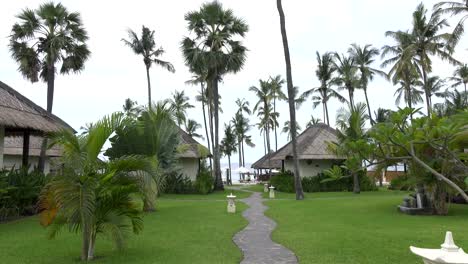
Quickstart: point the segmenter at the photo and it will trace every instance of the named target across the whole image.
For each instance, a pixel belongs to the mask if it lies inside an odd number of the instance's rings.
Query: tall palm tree
[[[337,76],[331,81],[336,85],[338,85],[338,90],[347,90],[349,97],[349,105],[351,109],[354,109],[355,104],[354,101],[354,93],[356,88],[360,86],[360,81],[357,75],[358,68],[356,62],[354,58],[350,56],[348,57],[343,54],[334,53],[335,58],[333,62],[334,67],[336,70]]]
[[[449,91],[445,92],[445,101],[442,103],[438,103],[434,105],[435,107],[435,112],[440,116],[450,116],[455,114],[466,109],[468,109],[468,103],[466,102],[466,98],[468,95],[467,93],[463,91],[461,92],[455,89],[453,91]]]
[[[285,121],[282,129],[282,133],[288,134],[287,135],[287,139],[288,141],[291,139],[292,133],[291,135],[292,131],[291,128],[290,123],[289,121]],[[300,132],[302,129],[299,124],[297,124],[296,129],[296,135],[297,137],[300,133]]]
[[[451,86],[453,88],[455,88],[463,84],[464,88],[464,94],[466,95],[468,94],[467,90],[468,78],[468,64],[464,64],[460,66],[454,71],[453,76],[448,78],[449,80],[453,82]],[[468,104],[468,97],[465,98],[465,103]]]
[[[194,138],[198,138],[203,139],[203,136],[197,133],[197,130],[201,128],[201,125],[196,121],[192,119],[188,119],[186,123],[185,124],[185,129],[188,135],[189,135]]]
[[[296,126],[296,119],[295,102],[291,99],[294,98],[294,88],[292,76],[291,64],[288,41],[287,36],[285,18],[284,12],[281,0],[277,0],[277,7],[280,19],[280,27],[282,38],[284,53],[286,68],[286,77],[287,82],[288,98],[290,116],[290,122],[292,131],[297,131]],[[294,167],[294,174],[295,184],[296,200],[303,200],[304,196],[299,171],[296,136],[293,132],[291,137],[292,143],[293,159]]]
[[[426,89],[428,94],[429,104],[432,105],[432,96],[440,97],[444,97],[446,96],[445,85],[445,81],[440,78],[441,77],[435,76],[431,76],[429,77],[428,77]],[[444,90],[444,91],[441,90],[445,89]]]
[[[84,64],[91,54],[86,43],[88,36],[87,32],[83,26],[81,15],[77,12],[69,12],[66,7],[59,3],[48,2],[40,5],[37,10],[25,9],[16,17],[20,20],[12,26],[9,45],[12,56],[19,65],[18,69],[23,76],[32,82],[38,82],[40,77],[47,85],[47,111],[52,114],[55,84],[55,78],[57,71],[61,74],[77,73],[84,69]],[[42,144],[39,162],[38,169],[44,171],[45,155],[47,143],[45,138]]]
[[[239,142],[238,141],[239,147],[239,166],[245,166],[244,143],[245,142],[248,146],[252,147],[256,146],[251,141],[249,136],[245,135],[250,129],[249,119],[244,116],[244,111],[248,116],[252,113],[250,109],[250,103],[244,99],[238,99],[236,100],[236,104],[238,108],[236,115],[233,121],[235,123],[236,131],[238,136]]]
[[[132,30],[128,28],[128,35],[129,39],[122,39],[125,45],[131,48],[134,53],[143,57],[143,61],[145,65],[147,78],[148,96],[148,106],[150,109],[152,104],[151,91],[151,85],[149,71],[152,65],[155,64],[160,66],[173,73],[175,72],[173,65],[169,62],[158,59],[165,52],[162,47],[157,47],[154,36],[155,31],[148,28],[144,26],[142,26],[141,36],[139,36]]]
[[[253,86],[249,88],[249,92],[250,91],[254,92],[258,100],[253,109],[253,112],[256,113],[260,120],[259,122],[264,129],[266,140],[267,149],[267,153],[271,152],[270,141],[270,129],[273,127],[272,116],[273,111],[271,101],[272,101],[271,88],[271,84],[269,81],[259,80],[259,87]]]
[[[141,113],[143,109],[139,106],[138,105],[137,101],[134,101],[129,98],[126,98],[124,104],[122,107],[124,112],[126,116],[133,118],[135,118]]]
[[[287,100],[287,96],[283,93],[282,88],[282,86],[285,82],[284,78],[283,80],[280,74],[273,77],[271,75],[269,80],[271,85],[270,90],[271,96],[273,100],[273,112],[277,114],[276,107],[276,101],[279,100]],[[277,129],[278,126],[274,125],[275,141],[275,151],[278,151]],[[275,123],[278,123],[278,120],[275,120]]]
[[[345,102],[345,99],[336,91],[331,87],[331,82],[333,78],[333,75],[336,69],[333,65],[333,54],[328,52],[321,55],[316,51],[316,57],[318,65],[317,69],[315,73],[320,82],[320,86],[309,90],[303,93],[300,97],[312,97],[313,105],[314,110],[319,104],[322,104],[323,115],[323,119],[329,126],[329,122],[328,103],[329,99],[333,97],[337,98],[341,102]]]
[[[94,258],[94,251],[97,235],[104,234],[113,239],[118,248],[122,248],[126,235],[130,232],[139,233],[142,229],[143,225],[141,205],[141,194],[147,197],[148,192],[155,192],[160,176],[157,171],[157,163],[154,158],[139,156],[124,156],[108,162],[104,162],[98,157],[110,136],[123,125],[125,120],[121,114],[114,114],[95,123],[87,134],[78,136],[69,131],[62,131],[53,136],[52,143],[60,145],[63,151],[63,166],[62,173],[52,178],[44,188],[41,194],[39,204],[42,210],[41,215],[41,224],[50,228],[49,237],[53,238],[58,235],[63,228],[67,228],[71,231],[82,233],[82,248],[81,259],[87,261]]]
[[[228,157],[229,171],[229,172],[226,176],[226,181],[228,185],[232,185],[232,178],[231,161],[230,156],[237,151],[236,150],[237,145],[235,133],[234,133],[232,125],[229,123],[230,124],[225,124],[224,134],[224,138],[221,142],[221,150],[224,155]]]
[[[230,73],[236,73],[242,69],[246,59],[246,49],[239,40],[233,40],[237,37],[244,37],[248,30],[248,26],[242,19],[235,17],[232,10],[228,9],[224,9],[220,2],[214,1],[212,2],[203,4],[199,10],[190,12],[185,15],[185,19],[188,23],[188,30],[194,35],[193,38],[185,37],[182,42],[182,50],[186,64],[190,69],[199,68],[203,68],[207,70],[207,78],[210,83],[213,96],[214,132],[214,157],[215,189],[223,189],[220,167],[219,136],[219,95],[218,84],[224,75]]]
[[[432,71],[432,63],[431,56],[436,56],[455,65],[460,63],[451,56],[454,48],[450,45],[450,41],[453,37],[451,33],[443,33],[440,31],[449,26],[446,20],[441,18],[441,12],[436,11],[431,14],[430,17],[427,17],[427,10],[421,2],[417,7],[413,14],[413,23],[411,31],[408,32],[404,31],[390,32],[385,33],[389,36],[403,35],[407,42],[402,53],[402,59],[407,62],[407,64],[414,62],[418,67],[418,72],[421,76],[426,99],[427,111],[429,117],[431,113],[431,108],[429,94],[430,93],[427,88],[428,82],[428,76]]]
[[[172,93],[172,98],[170,99],[170,103],[174,111],[177,123],[179,127],[186,122],[186,118],[187,110],[191,108],[194,108],[194,106],[190,104],[190,97],[186,96],[184,91],[176,91]]]
[[[380,54],[379,50],[375,48],[368,44],[362,47],[356,44],[352,44],[348,51],[350,55],[354,60],[360,72],[360,88],[363,89],[364,93],[370,121],[373,125],[374,121],[372,115],[369,101],[367,91],[368,85],[373,79],[376,74],[387,78],[387,74],[382,71],[371,66],[374,62],[376,57]]]

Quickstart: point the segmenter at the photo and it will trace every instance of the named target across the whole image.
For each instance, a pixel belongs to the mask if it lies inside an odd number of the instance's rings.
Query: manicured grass
[[[240,214],[247,207],[242,203],[237,203],[238,213],[229,215],[226,211],[226,203],[222,201],[194,201],[161,199],[158,203],[157,212],[147,214],[144,219],[144,229],[141,234],[130,236],[126,250],[119,252],[113,249],[113,244],[104,237],[98,237],[96,251],[97,259],[92,263],[237,263],[241,260],[242,254],[232,241],[232,236],[248,223]],[[19,221],[0,224],[0,263],[77,263],[80,252],[80,236],[63,231],[55,240],[47,240],[46,235],[47,231],[39,225],[37,217],[30,217]],[[213,194],[210,199],[221,194]],[[173,196],[174,199],[186,197]]]
[[[196,194],[164,194],[160,197],[161,199],[162,200],[167,199],[188,200],[227,200],[226,196],[232,193],[233,195],[237,196],[236,199],[240,199],[245,198],[251,195],[250,193],[236,190],[226,189],[229,187],[224,187],[227,188],[223,191],[217,191],[206,195]]]
[[[294,194],[278,193],[277,197],[290,200],[272,200],[265,202],[269,208],[266,214],[278,222],[278,226],[272,236],[274,240],[293,250],[297,255],[301,263],[344,263],[377,263],[381,264],[400,263],[423,263],[420,259],[413,255],[409,250],[410,245],[421,247],[438,248],[443,241],[446,231],[452,231],[456,242],[458,246],[468,249],[468,206],[460,205],[451,205],[449,216],[409,216],[397,212],[396,207],[401,202],[406,193],[387,191],[368,192],[357,195],[350,193],[320,193],[306,194],[306,201],[296,201],[288,198],[294,198]]]

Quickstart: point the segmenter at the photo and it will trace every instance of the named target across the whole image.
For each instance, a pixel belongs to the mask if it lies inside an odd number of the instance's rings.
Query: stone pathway
[[[271,232],[276,228],[276,223],[272,220],[264,215],[264,211],[268,208],[262,204],[261,193],[255,192],[249,197],[241,200],[251,207],[244,211],[243,215],[249,222],[248,226],[235,235],[233,239],[237,246],[242,250],[244,257],[240,264],[294,264],[298,263],[297,258],[293,252],[281,245],[276,243],[271,240]]]

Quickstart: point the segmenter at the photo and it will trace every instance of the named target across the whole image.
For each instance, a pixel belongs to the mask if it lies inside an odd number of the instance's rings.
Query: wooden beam
[[[23,136],[23,146],[22,165],[23,167],[27,167],[29,164],[29,149],[30,135],[30,131],[24,131]]]

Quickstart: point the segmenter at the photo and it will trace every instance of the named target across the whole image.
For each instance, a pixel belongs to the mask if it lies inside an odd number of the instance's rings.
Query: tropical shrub
[[[165,175],[165,182],[164,187],[162,191],[163,193],[184,194],[189,194],[196,193],[196,191],[193,183],[189,177],[185,176],[182,174],[176,172],[172,172]]]
[[[195,191],[199,194],[207,194],[213,191],[214,179],[209,171],[207,171],[201,170],[194,184]]]
[[[413,190],[415,186],[416,188],[415,182],[410,179],[408,175],[402,175],[391,180],[388,189],[395,190],[402,190],[404,191]]]
[[[61,173],[53,177],[43,189],[40,195],[39,205],[41,210],[41,224],[49,228],[49,237],[53,238],[58,235],[61,229],[66,228],[72,232],[81,233],[82,239],[82,245],[81,260],[90,260],[94,258],[94,251],[97,235],[104,234],[113,239],[118,249],[123,248],[126,235],[131,232],[138,233],[143,229],[142,207],[154,202],[153,198],[157,192],[160,175],[157,171],[157,159],[140,156],[124,156],[107,162],[102,160],[98,157],[110,136],[119,128],[124,125],[125,120],[121,114],[114,114],[104,118],[93,125],[86,134],[76,135],[69,131],[62,131],[52,137],[52,145],[60,144],[63,150],[63,168]]]
[[[304,192],[328,192],[349,191],[353,191],[353,177],[343,177],[339,180],[327,181],[328,177],[324,173],[320,173],[314,176],[303,177],[301,181]],[[286,172],[271,177],[270,184],[274,186],[276,190],[283,192],[287,192],[294,193],[294,178],[292,172]],[[377,188],[371,179],[364,174],[366,173],[359,173],[359,182],[361,187],[361,191],[373,191],[377,190]]]
[[[25,168],[7,170],[0,172],[0,221],[21,216],[37,214],[37,203],[40,192],[45,183],[45,176],[43,173],[36,171],[29,171],[29,167],[23,167]]]

